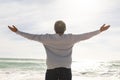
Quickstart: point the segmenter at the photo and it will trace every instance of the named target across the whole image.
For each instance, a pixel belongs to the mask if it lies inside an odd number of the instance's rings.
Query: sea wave
[[[34,74],[38,75],[42,75],[43,76],[45,74],[46,68],[45,60],[41,59],[7,59],[9,58],[5,59],[2,59],[4,58],[0,59],[0,74],[1,76],[6,75],[12,77],[11,75],[15,74],[20,75],[29,75],[29,76]],[[73,61],[72,68],[73,77],[74,76],[89,77],[109,77],[113,76],[119,79],[120,79],[120,61],[118,61],[120,60],[116,61],[100,62],[81,62]]]

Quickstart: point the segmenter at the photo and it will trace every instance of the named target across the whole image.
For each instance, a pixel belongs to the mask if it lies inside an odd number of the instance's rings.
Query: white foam
[[[38,71],[26,71],[16,70],[12,69],[14,70],[0,70],[0,80],[45,80],[45,74],[42,74]],[[105,77],[98,76],[94,77],[90,77],[86,76],[88,77],[84,76],[73,76],[73,80],[119,80],[118,77],[114,76],[108,77],[103,76]]]
[[[35,71],[27,71],[13,70],[8,70],[10,71],[6,70],[0,70],[0,80],[44,80],[44,74],[39,73],[41,72]]]

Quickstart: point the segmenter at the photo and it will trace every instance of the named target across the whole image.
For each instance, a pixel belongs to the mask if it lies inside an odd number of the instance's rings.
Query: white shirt
[[[73,45],[78,42],[84,40],[88,39],[100,33],[100,31],[98,30],[95,31],[82,34],[75,35],[73,34],[64,34],[61,36],[60,36],[57,34],[47,34],[41,35],[43,34],[39,35],[35,34],[31,34],[19,31],[15,32],[18,34],[26,38],[37,41],[43,43],[44,46],[47,54],[47,58],[46,62],[47,66],[47,69],[52,69],[60,67],[71,68],[72,58],[71,59]]]

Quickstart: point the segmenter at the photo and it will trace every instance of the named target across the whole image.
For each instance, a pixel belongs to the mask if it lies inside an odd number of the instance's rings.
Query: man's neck
[[[65,33],[56,33],[60,36],[61,36]]]

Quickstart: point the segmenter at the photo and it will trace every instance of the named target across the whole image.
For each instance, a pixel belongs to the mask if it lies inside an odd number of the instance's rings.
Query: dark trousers
[[[59,67],[61,68],[49,69],[46,71],[46,75],[45,80],[72,80],[72,76],[71,69],[67,68]]]

